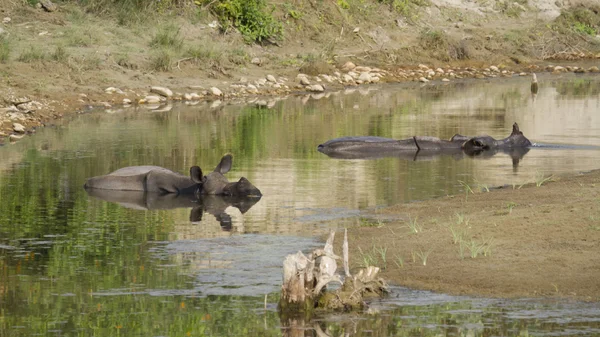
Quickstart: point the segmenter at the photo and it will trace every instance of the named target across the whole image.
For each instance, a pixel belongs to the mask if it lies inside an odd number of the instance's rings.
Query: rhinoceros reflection
[[[190,217],[190,222],[198,222],[202,220],[204,212],[214,215],[223,230],[228,231],[232,230],[232,220],[230,215],[225,212],[226,208],[231,206],[239,209],[242,214],[246,212],[261,199],[260,197],[247,197],[231,196],[209,195],[177,194],[170,193],[164,194],[139,191],[125,191],[94,189],[86,189],[87,195],[106,201],[116,203],[127,208],[142,210],[153,210],[183,208],[191,208]]]

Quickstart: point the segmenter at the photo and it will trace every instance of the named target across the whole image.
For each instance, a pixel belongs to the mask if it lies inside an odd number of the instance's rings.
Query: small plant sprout
[[[474,240],[469,241],[466,245],[470,252],[471,258],[476,258],[483,250],[484,245],[483,244],[479,244]]]
[[[545,183],[549,181],[553,181],[555,176],[551,175],[547,177],[546,178],[543,172],[536,172],[535,179],[536,187],[540,187]]]
[[[423,229],[422,225],[417,222],[418,217],[414,217],[416,218],[409,218],[409,226],[411,233],[418,233],[423,231]]]
[[[488,184],[484,184],[477,182],[476,182],[479,188],[483,191],[490,192],[490,190],[488,186],[486,185]]]
[[[420,249],[420,251],[415,254],[420,258],[420,259],[424,267],[425,265],[426,267],[428,257],[432,250],[425,251],[421,251]]]
[[[465,255],[466,242],[465,241],[461,239],[459,242],[459,255],[460,259],[464,259]]]
[[[463,230],[460,229],[453,226],[450,226],[449,228],[452,234],[453,238],[453,244],[455,244],[459,243],[462,239],[464,233]]]
[[[383,269],[386,269],[387,267],[387,247],[377,247],[373,246],[373,250],[378,254],[381,260],[383,265]]]
[[[514,207],[518,206],[519,205],[514,202],[510,202],[507,204],[508,214],[511,214]]]
[[[458,179],[459,184],[465,189],[465,201],[468,201],[468,197],[469,193],[474,194],[474,193],[472,189],[465,181],[459,180]]]
[[[402,257],[397,255],[395,257],[394,263],[400,268],[402,268],[404,266],[404,262]]]
[[[482,243],[479,243],[473,239],[469,241],[461,241],[460,244],[459,252],[461,259],[464,259],[465,248],[467,248],[470,253],[471,258],[475,258],[480,255],[486,256],[491,256],[492,252],[492,247],[493,239],[487,239],[489,240],[484,239]]]
[[[363,266],[364,267],[372,266],[376,266],[377,265],[377,261],[375,257],[370,253],[365,253],[359,246],[358,248],[362,258]]]

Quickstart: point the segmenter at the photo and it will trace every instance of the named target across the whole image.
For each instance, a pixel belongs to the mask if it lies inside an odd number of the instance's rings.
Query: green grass
[[[513,202],[508,202],[510,203],[507,203],[508,214],[511,214],[512,212],[513,208],[517,206],[517,204]]]
[[[421,251],[416,252],[416,254],[420,259],[421,262],[423,266],[426,266],[429,254],[431,253],[432,249],[425,251],[419,250]]]
[[[61,45],[58,45],[53,53],[50,54],[50,59],[57,62],[66,63],[68,60],[69,55],[65,47]]]
[[[150,69],[156,71],[162,71],[164,72],[172,70],[174,60],[172,55],[169,51],[161,49],[152,55],[150,62]]]
[[[400,268],[404,267],[404,261],[402,257],[397,255],[396,254],[394,261],[395,264]]]
[[[359,251],[362,261],[362,265],[365,269],[366,268],[370,266],[376,266],[378,265],[378,261],[376,255],[374,251],[366,252],[363,251],[361,247],[358,247]]]
[[[371,227],[380,228],[385,226],[384,222],[382,220],[378,219],[375,221],[371,220],[371,219],[359,217],[357,220],[358,222],[358,226],[361,227]]]
[[[387,254],[388,248],[383,246],[379,246],[374,243],[369,251],[363,251],[361,247],[358,247],[362,262],[362,267],[374,266],[378,267],[382,269],[387,269]]]
[[[483,242],[478,242],[473,239],[469,240],[471,241],[463,240],[460,241],[459,252],[460,259],[464,259],[465,251],[468,251],[471,258],[476,258],[481,255],[486,256],[491,256],[492,252],[492,240],[483,240]]]
[[[418,218],[419,217],[414,217],[416,218],[409,218],[409,222],[408,225],[411,233],[418,233],[423,231],[423,226],[417,222]]]
[[[183,56],[192,58],[196,61],[198,61],[204,64],[209,67],[220,64],[224,55],[224,51],[216,46],[212,44],[207,43],[200,46],[191,47],[187,49]]]
[[[7,38],[1,37],[0,38],[0,63],[6,63],[9,59],[11,52],[11,46]]]
[[[66,30],[64,35],[67,41],[67,46],[78,47],[90,47],[95,45],[99,43],[98,32],[93,29],[94,28],[87,26],[89,27],[76,27],[70,28]]]
[[[163,48],[170,49],[178,51],[183,47],[184,42],[183,37],[180,36],[180,28],[172,24],[168,24],[159,28],[159,29],[150,42],[150,46],[154,48]]]
[[[463,187],[465,191],[465,201],[468,201],[468,197],[469,193],[474,194],[474,193],[471,187],[464,181],[460,180],[458,181],[461,186],[463,186]]]
[[[535,181],[536,187],[540,187],[545,183],[549,181],[554,181],[554,177],[553,175],[546,177],[545,178],[545,174],[542,172],[536,172],[535,179]]]
[[[30,46],[29,49],[26,50],[20,54],[17,60],[21,62],[29,63],[34,62],[42,61],[46,59],[48,55],[47,56],[46,52],[34,46]]]

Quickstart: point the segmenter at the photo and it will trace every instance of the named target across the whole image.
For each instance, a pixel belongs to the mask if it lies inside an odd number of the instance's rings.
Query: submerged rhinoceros
[[[443,140],[437,137],[419,136],[401,140],[379,137],[368,136],[335,138],[319,145],[317,149],[331,157],[344,158],[363,158],[402,155],[413,155],[417,153],[426,155],[451,154],[462,154],[475,155],[485,151],[506,150],[516,148],[526,148],[532,145],[519,129],[518,124],[514,122],[512,133],[506,138],[498,140],[486,135],[471,137],[456,134],[449,140]]]
[[[189,177],[158,166],[134,166],[122,168],[106,175],[89,178],[83,186],[87,189],[97,189],[127,191],[139,191],[163,193],[215,195],[244,196],[261,196],[261,191],[243,177],[236,182],[231,182],[223,175],[231,170],[232,162],[232,155],[226,154],[214,170],[206,176],[203,176],[202,171],[198,166],[191,167]]]

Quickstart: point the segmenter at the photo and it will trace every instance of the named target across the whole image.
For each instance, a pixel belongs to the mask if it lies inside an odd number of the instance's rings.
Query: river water
[[[117,336],[275,336],[288,333],[366,336],[399,336],[600,335],[600,304],[542,300],[504,300],[458,297],[393,287],[392,296],[372,305],[372,312],[355,315],[328,315],[293,326],[281,322],[276,310],[283,257],[299,250],[307,251],[321,243],[315,238],[332,229],[355,225],[362,214],[375,208],[461,192],[466,185],[476,188],[523,184],[552,176],[578,173],[600,168],[600,77],[567,75],[540,77],[540,91],[534,98],[529,92],[529,79],[521,78],[421,86],[397,85],[367,86],[328,94],[292,96],[243,104],[215,102],[174,106],[160,111],[143,108],[118,108],[81,114],[62,125],[48,127],[14,145],[0,146],[0,336]],[[87,194],[82,187],[85,179],[131,165],[159,165],[185,174],[191,165],[200,165],[207,174],[226,152],[235,155],[230,181],[245,175],[265,195],[256,203],[235,207],[218,198],[206,202],[200,212],[188,206],[170,209],[156,209],[144,203],[117,204]],[[456,133],[468,135],[487,134],[501,139],[509,135],[514,121],[537,146],[515,159],[501,152],[490,158],[446,156],[434,157],[388,157],[364,160],[331,158],[315,150],[318,144],[335,137],[369,135],[401,139],[423,134],[447,139]]]

